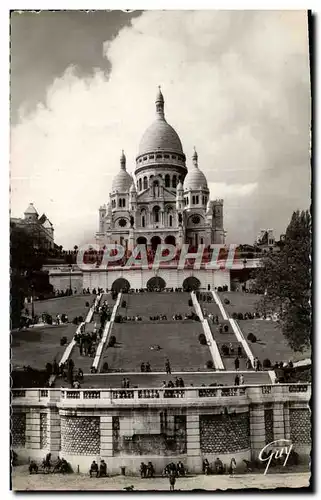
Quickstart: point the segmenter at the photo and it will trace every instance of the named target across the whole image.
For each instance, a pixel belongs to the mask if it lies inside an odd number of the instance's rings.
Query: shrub
[[[90,305],[88,301],[87,301],[85,305],[86,307],[90,307]]]
[[[121,315],[116,315],[115,318],[115,323],[121,323],[122,319]]]
[[[206,367],[209,369],[213,369],[214,367],[214,365],[212,360],[210,360],[206,362]]]
[[[78,319],[79,323],[82,323],[84,321],[83,316],[79,316]]]
[[[217,289],[218,292],[222,292],[223,290],[221,286],[220,285]]]
[[[121,306],[122,308],[126,308],[127,306],[127,302],[124,300],[123,299]]]
[[[238,314],[235,312],[233,312],[232,317],[232,318],[236,320],[238,318]]]
[[[78,317],[74,317],[76,318],[73,318],[72,322],[74,325],[78,325],[79,320]]]
[[[252,333],[249,333],[247,337],[247,338],[250,342],[255,343],[257,340],[256,336]]]
[[[263,360],[263,368],[270,368],[271,366],[271,361],[267,358]]]
[[[188,304],[191,308],[193,306],[193,302],[191,298],[190,298],[188,302]]]
[[[107,362],[104,362],[102,369],[103,374],[104,373],[107,373],[108,371],[108,369],[109,367]]]
[[[67,337],[63,336],[60,340],[60,345],[63,346],[67,343]]]
[[[226,305],[230,304],[230,300],[226,298],[225,297],[224,302]]]
[[[198,339],[199,339],[199,343],[202,345],[207,345],[206,337],[205,337],[204,333],[200,333]]]
[[[116,343],[116,337],[113,335],[112,335],[109,340],[108,345],[109,347],[113,347]]]
[[[238,316],[238,320],[243,320],[243,314],[242,313],[238,313],[237,318]]]
[[[47,315],[46,320],[47,324],[52,325],[52,316],[51,315]]]
[[[229,328],[227,324],[224,326],[224,331],[226,334],[229,330]]]

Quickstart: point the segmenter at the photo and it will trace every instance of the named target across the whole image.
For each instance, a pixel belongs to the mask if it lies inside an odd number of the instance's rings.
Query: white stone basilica
[[[156,99],[156,119],[146,130],[140,142],[134,175],[130,175],[126,169],[126,158],[123,151],[120,160],[120,170],[113,180],[109,203],[99,208],[99,230],[96,234],[97,243],[121,244],[130,250],[137,244],[145,244],[154,250],[159,243],[167,243],[179,246],[185,242],[195,246],[199,244],[224,243],[223,212],[223,199],[211,201],[206,178],[198,165],[198,156],[195,149],[192,159],[192,165],[187,168],[186,159],[179,136],[165,119],[163,95],[159,89]]]

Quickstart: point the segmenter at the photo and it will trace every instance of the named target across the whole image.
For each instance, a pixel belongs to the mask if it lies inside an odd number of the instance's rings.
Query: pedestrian
[[[234,362],[235,366],[235,370],[239,370],[239,366],[240,362],[239,363],[239,358],[237,357]]]
[[[171,368],[170,363],[168,357],[165,364],[165,368],[166,374],[171,374]]]
[[[240,379],[238,375],[237,374],[235,378],[234,385],[238,386],[236,385],[240,385]]]
[[[248,358],[246,362],[246,367],[249,371],[252,367],[252,365],[250,359]]]
[[[171,470],[169,475],[170,491],[174,491],[175,489],[176,477],[176,473],[172,470]]]
[[[244,385],[244,377],[242,373],[239,378],[239,385]]]

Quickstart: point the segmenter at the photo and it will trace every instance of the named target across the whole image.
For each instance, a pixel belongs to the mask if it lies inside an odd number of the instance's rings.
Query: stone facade
[[[62,438],[61,447],[62,452],[74,455],[95,455],[100,453],[100,421],[99,417],[71,417],[63,416],[61,419],[61,434]]]
[[[245,450],[250,448],[250,438],[249,415],[248,413],[235,413],[237,414],[223,415],[208,415],[200,417],[200,445],[202,453],[231,453]]]
[[[26,417],[25,413],[13,413],[11,417],[11,432],[12,444],[13,448],[17,448],[24,447],[26,440]]]
[[[109,473],[120,473],[120,467],[125,467],[128,473],[138,473],[140,462],[153,461],[157,473],[161,473],[165,465],[172,461],[182,460],[191,472],[198,473],[202,471],[202,460],[206,457],[212,463],[218,455],[225,465],[229,465],[231,458],[235,458],[238,464],[256,457],[266,444],[280,437],[293,440],[294,449],[301,457],[310,455],[311,429],[309,406],[311,392],[309,384],[286,385],[278,384],[267,386],[247,386],[242,392],[235,390],[224,393],[214,387],[211,391],[193,387],[183,389],[183,397],[178,398],[156,397],[155,390],[135,391],[134,397],[128,399],[117,397],[119,391],[107,389],[65,390],[56,389],[13,391],[12,406],[12,445],[20,458],[41,460],[49,450],[55,458],[59,454],[67,459],[76,471],[87,472],[92,460],[106,459]],[[74,392],[80,396],[75,399]],[[93,397],[87,397],[91,391]]]
[[[311,445],[311,412],[307,409],[290,409],[289,418],[290,416],[290,430],[291,440],[295,444]]]

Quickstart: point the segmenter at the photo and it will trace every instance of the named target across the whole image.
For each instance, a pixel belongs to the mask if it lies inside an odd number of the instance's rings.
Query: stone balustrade
[[[245,397],[250,401],[275,399],[282,401],[291,400],[294,398],[308,400],[311,396],[311,384],[298,383],[294,384],[255,385],[239,386],[195,387],[175,388],[158,388],[102,389],[40,389],[36,388],[32,389],[12,389],[12,403],[21,405],[25,404],[55,402],[65,404],[72,401],[91,404],[93,400],[99,400],[99,404],[114,404],[119,402],[130,405],[140,401],[149,400],[158,400],[159,404],[163,400],[169,401],[178,398],[184,400],[188,404],[188,400],[205,400],[209,398],[216,400],[215,404],[220,405],[222,398],[234,398]]]

